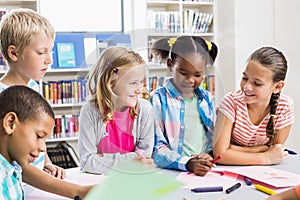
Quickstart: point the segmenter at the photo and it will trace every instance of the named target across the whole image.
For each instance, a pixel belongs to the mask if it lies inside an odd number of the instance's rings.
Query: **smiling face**
[[[13,130],[8,137],[9,142],[8,143],[6,155],[4,155],[9,162],[16,161],[22,167],[24,167],[35,160],[39,155],[40,152],[46,152],[46,145],[45,141],[50,135],[53,129],[54,125],[54,121],[49,115],[43,112],[36,118],[38,119],[33,121],[31,120],[27,120],[21,123],[15,116],[14,120],[15,119],[12,130]]]
[[[145,65],[141,65],[129,69],[121,70],[118,74],[114,75],[117,76],[116,84],[114,85],[112,90],[114,94],[113,95],[113,100],[115,107],[117,111],[122,111],[128,107],[128,106],[132,107],[136,107],[138,97],[140,96],[142,87],[143,87],[145,74],[146,74],[146,70]]]
[[[194,95],[194,90],[198,87],[199,87],[203,80],[205,71],[206,63],[205,59],[201,56],[200,55],[195,53],[188,56],[183,59],[178,57],[174,64],[174,76],[173,74],[175,84],[181,94],[186,98],[192,98]]]
[[[245,70],[243,73],[243,76],[241,81],[240,84],[241,89],[244,93],[244,99],[247,104],[268,104],[270,100],[272,93],[276,93],[280,92],[281,88],[281,82],[275,83],[274,83],[272,78],[273,76],[273,72],[269,69],[265,67],[261,64],[256,61],[249,61]]]
[[[41,33],[37,35],[33,41],[27,46],[25,48],[22,52],[16,52],[13,45],[10,46],[9,49],[12,53],[11,59],[13,60],[12,66],[14,70],[20,77],[22,79],[26,81],[32,79],[37,81],[44,77],[49,65],[53,62],[52,54],[52,50],[54,43],[54,38],[49,37],[45,33],[41,32]]]

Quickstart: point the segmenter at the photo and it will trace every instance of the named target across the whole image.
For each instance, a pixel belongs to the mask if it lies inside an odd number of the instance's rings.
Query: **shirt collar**
[[[7,176],[15,176],[17,179],[22,180],[21,175],[21,169],[19,165],[14,161],[12,164],[7,161],[3,156],[4,155],[0,154],[0,162],[2,166],[1,169],[2,167],[3,172],[7,174]]]
[[[180,93],[177,89],[174,83],[174,79],[172,78],[171,78],[166,81],[166,85],[165,86],[167,90],[172,98],[179,98],[183,99]],[[195,89],[195,92],[198,98],[202,101],[203,97],[203,93],[201,91],[199,87]]]

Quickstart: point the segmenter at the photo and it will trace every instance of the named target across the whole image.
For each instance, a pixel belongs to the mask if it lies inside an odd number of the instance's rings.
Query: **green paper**
[[[99,184],[92,189],[88,194],[85,199],[86,200],[104,199],[115,200],[126,199],[135,200],[156,200],[163,197],[171,192],[176,190],[183,186],[183,183],[179,182],[174,178],[158,172],[160,171],[156,168],[150,168],[143,165],[137,162],[123,162],[119,167],[117,171],[114,171],[107,175],[104,181]]]

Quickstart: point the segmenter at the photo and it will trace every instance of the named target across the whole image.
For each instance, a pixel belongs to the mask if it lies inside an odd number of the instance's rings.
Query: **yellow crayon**
[[[273,190],[258,184],[254,184],[254,185],[256,189],[261,191],[270,195],[274,195],[277,193]]]

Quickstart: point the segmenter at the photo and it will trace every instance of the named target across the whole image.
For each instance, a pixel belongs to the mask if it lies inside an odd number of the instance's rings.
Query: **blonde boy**
[[[55,32],[53,27],[47,19],[33,10],[20,8],[12,10],[3,17],[0,24],[0,44],[1,52],[7,61],[9,68],[7,72],[0,80],[0,92],[9,87],[16,85],[22,85],[27,86],[39,92],[39,85],[35,82],[43,78],[49,65],[52,63],[52,49],[54,44]],[[90,188],[68,183],[59,179],[64,178],[65,174],[63,169],[52,164],[46,153],[43,152],[39,154],[45,158],[35,160],[44,160],[40,165],[48,174],[34,166],[36,163],[27,166],[22,168],[22,175],[23,181],[42,190],[50,192],[71,198],[77,195],[84,196]]]

